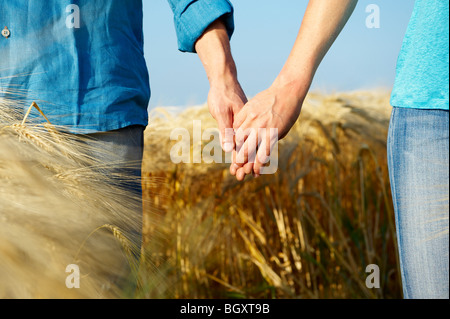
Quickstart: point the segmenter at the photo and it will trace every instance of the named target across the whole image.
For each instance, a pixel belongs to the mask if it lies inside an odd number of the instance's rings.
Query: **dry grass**
[[[123,236],[119,236],[121,227],[132,224],[141,227],[141,222],[129,217],[136,208],[139,199],[123,191],[114,183],[115,177],[99,174],[98,168],[104,164],[89,155],[83,140],[57,130],[48,123],[39,124],[31,119],[24,122],[25,114],[10,101],[0,100],[0,278],[0,298],[115,298],[123,296],[125,285],[120,287],[115,283],[120,281],[121,262],[126,262],[123,252],[128,253],[135,248],[128,244],[124,252],[117,238],[124,242]],[[80,265],[81,275],[81,289],[69,289],[65,286],[66,268],[70,264]],[[114,224],[114,231],[110,233],[100,231]],[[105,282],[111,282],[109,287],[105,286]],[[100,230],[92,233],[94,229]]]
[[[188,298],[396,298],[401,296],[400,281],[398,269],[393,211],[389,191],[385,144],[390,113],[389,94],[385,92],[354,92],[356,93],[329,95],[309,94],[299,121],[279,147],[279,169],[277,174],[264,176],[256,180],[248,176],[241,184],[228,174],[228,164],[171,164],[168,152],[175,142],[169,140],[170,132],[175,128],[185,128],[192,133],[192,120],[201,120],[203,130],[216,126],[205,107],[190,108],[178,114],[171,114],[164,110],[155,110],[147,132],[144,174],[153,183],[144,186],[147,203],[144,229],[147,249],[155,264],[164,268],[166,281],[170,288],[163,292],[147,289],[145,296]],[[366,266],[373,263],[379,265],[382,274],[381,289],[372,290],[365,287]]]
[[[137,298],[396,298],[401,296],[392,205],[389,192],[385,145],[390,110],[387,92],[356,92],[332,95],[309,94],[299,121],[279,146],[279,169],[277,174],[238,182],[228,174],[228,164],[172,164],[169,156],[172,145],[170,134],[174,128],[185,128],[192,132],[192,120],[200,120],[204,129],[217,127],[205,106],[187,109],[178,115],[167,108],[153,111],[146,135],[143,184],[144,190],[144,252],[141,256],[141,274]],[[121,287],[113,286],[105,290],[103,283],[120,270],[116,262],[138,253],[125,229],[130,224],[139,227],[137,220],[130,220],[138,199],[120,189],[115,182],[118,177],[100,175],[96,170],[104,165],[88,154],[82,141],[48,124],[39,124],[30,118],[23,122],[25,108],[12,101],[0,100],[0,297],[91,298],[131,296]],[[82,278],[83,290],[65,288],[65,267],[73,262],[90,269]],[[382,289],[370,290],[365,287],[365,266],[373,263],[380,265]],[[189,146],[195,153],[199,149]]]

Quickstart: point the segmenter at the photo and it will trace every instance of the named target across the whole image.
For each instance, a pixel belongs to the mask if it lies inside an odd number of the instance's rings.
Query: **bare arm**
[[[265,160],[269,157],[271,147],[281,138],[287,134],[299,116],[304,99],[309,89],[315,73],[322,60],[345,25],[357,4],[357,0],[310,0],[301,25],[296,41],[288,59],[280,73],[270,88],[262,92],[249,101],[239,114],[235,118],[233,127],[237,130],[236,143],[238,154],[230,168],[230,172],[241,180],[248,174],[253,172],[257,177]],[[268,133],[270,128],[278,128],[278,136],[272,136],[268,134],[262,140],[257,151],[254,146],[258,143],[249,141],[243,133],[250,128],[256,129],[261,128],[266,128]],[[257,153],[254,163],[248,162],[249,156],[254,159],[256,151]]]
[[[215,118],[218,123],[221,137],[221,142],[223,150],[230,153],[234,148],[234,136],[232,132],[234,115],[239,112],[247,101],[246,97],[237,79],[237,73],[235,63],[232,56],[230,47],[229,38],[225,26],[220,19],[210,25],[200,38],[196,41],[195,48],[205,69],[210,85],[210,91],[208,97],[208,104],[211,115]]]
[[[295,44],[285,65],[275,81],[275,85],[292,85],[298,99],[303,98],[304,86],[305,82],[310,84],[319,65],[350,17],[357,3],[357,0],[310,0],[301,25]]]

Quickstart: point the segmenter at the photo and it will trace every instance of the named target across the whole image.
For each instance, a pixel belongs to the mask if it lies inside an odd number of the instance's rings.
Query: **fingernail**
[[[254,174],[255,179],[256,178],[260,177],[260,175],[258,174]]]
[[[224,143],[224,151],[227,152],[231,152],[233,149],[233,143],[232,143],[226,142],[228,143]]]

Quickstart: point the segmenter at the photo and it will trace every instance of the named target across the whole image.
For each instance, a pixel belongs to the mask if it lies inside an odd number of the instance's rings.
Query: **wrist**
[[[216,68],[213,72],[208,74],[208,80],[210,84],[211,87],[228,87],[234,85],[238,83],[237,76],[237,72],[235,67],[230,66],[226,66],[222,68]]]
[[[220,86],[237,82],[237,72],[235,63],[231,53],[229,37],[224,24],[220,19],[218,19],[210,25],[204,33],[198,40],[195,47],[198,55],[205,69],[208,80],[211,86]]]
[[[315,61],[314,56],[310,56],[303,54],[301,60],[297,56],[299,55],[293,56],[291,55],[281,71],[275,80],[272,86],[276,88],[284,87],[289,89],[290,93],[291,94],[300,99],[304,98],[312,82],[316,69],[316,65]]]
[[[271,88],[275,90],[283,90],[292,97],[299,101],[303,101],[310,87],[312,80],[312,76],[307,73],[297,73],[293,74],[292,72],[284,72],[282,71],[272,84]]]

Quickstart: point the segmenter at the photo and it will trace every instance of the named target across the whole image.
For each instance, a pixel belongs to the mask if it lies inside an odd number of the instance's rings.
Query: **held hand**
[[[277,85],[275,82],[273,86],[257,95],[247,103],[240,113],[236,115],[233,124],[236,134],[236,147],[237,153],[230,168],[230,173],[236,177],[240,182],[244,179],[246,175],[253,173],[257,178],[260,175],[262,167],[270,156],[271,149],[278,141],[286,136],[296,121],[300,113],[303,102],[310,84],[299,86],[293,84]]]
[[[232,128],[234,114],[240,111],[247,101],[246,97],[237,79],[237,69],[233,58],[231,52],[228,33],[222,19],[218,19],[209,26],[195,44],[195,48],[204,67],[210,84],[210,91],[208,97],[208,104],[211,115],[217,121],[220,132],[221,146],[225,152],[229,152],[233,151],[235,146]]]
[[[233,126],[233,120],[235,115],[240,112],[243,107],[247,103],[247,99],[240,85],[237,80],[233,80],[228,83],[222,83],[219,85],[216,84],[212,85],[208,97],[208,105],[210,113],[217,122],[220,133],[220,138],[222,149],[226,152],[232,152],[235,148]]]

